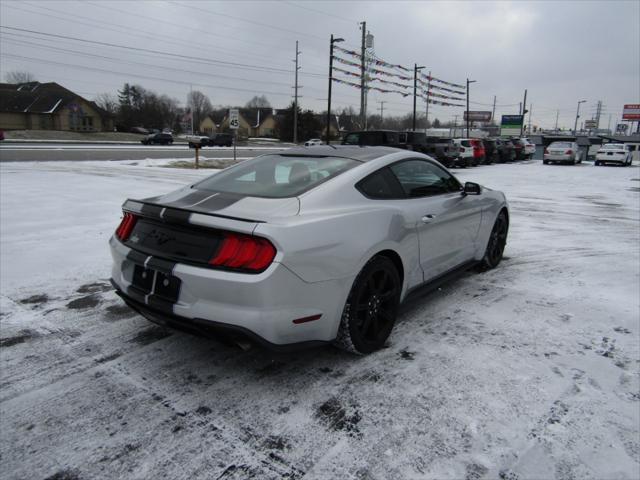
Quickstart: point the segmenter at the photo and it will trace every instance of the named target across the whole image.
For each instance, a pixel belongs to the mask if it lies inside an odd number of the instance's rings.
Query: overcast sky
[[[573,127],[578,100],[588,100],[581,108],[589,119],[600,99],[604,105],[601,128],[620,119],[623,103],[640,103],[640,0],[623,1],[457,2],[397,1],[358,2],[316,1],[74,1],[0,0],[0,20],[1,28],[0,47],[0,73],[16,70],[32,72],[41,82],[54,81],[90,99],[102,92],[116,93],[124,82],[135,83],[185,102],[190,87],[205,92],[214,105],[243,105],[255,94],[264,94],[275,108],[285,107],[291,100],[296,39],[300,50],[302,108],[326,110],[329,37],[332,33],[345,39],[344,47],[358,50],[360,43],[359,21],[364,21],[375,38],[375,55],[388,62],[413,68],[414,62],[427,67],[435,77],[463,85],[467,77],[478,81],[471,86],[472,110],[491,110],[494,94],[497,98],[496,116],[517,113],[526,87],[534,125],[553,127],[559,109],[559,127]],[[411,112],[412,97],[372,92],[369,96],[369,110],[378,109],[383,100],[385,115],[400,115]],[[359,110],[360,91],[352,87],[333,84],[333,109],[350,105]],[[460,120],[464,109],[431,105],[430,118]],[[113,44],[100,46],[80,40]],[[46,36],[42,32],[75,39]]]

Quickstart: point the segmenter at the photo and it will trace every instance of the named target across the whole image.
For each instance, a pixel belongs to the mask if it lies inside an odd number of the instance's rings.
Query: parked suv
[[[433,137],[426,137],[426,150],[424,153],[431,156],[448,168],[454,165],[458,156],[458,147],[456,146],[451,138]]]
[[[173,138],[171,134],[167,133],[155,133],[148,135],[140,141],[142,144],[147,145],[155,144],[168,145],[173,143]]]
[[[495,139],[497,154],[498,162],[503,163],[510,162],[515,159],[515,151],[513,143],[510,140],[501,138]]]
[[[524,154],[525,158],[532,159],[536,151],[536,147],[528,138],[524,137],[520,138],[520,139],[524,147]]]
[[[474,165],[474,151],[473,147],[471,143],[471,139],[454,139],[453,143],[456,147],[458,152],[458,156],[456,161],[453,166],[465,167]]]
[[[477,166],[477,165],[485,162],[486,153],[483,141],[479,139],[472,139],[470,140],[473,150],[473,166]]]
[[[495,139],[483,139],[482,143],[483,142],[485,150],[485,158],[483,163],[490,164],[498,161],[498,156],[497,143]]]
[[[526,158],[525,147],[525,143],[522,139],[518,138],[511,138],[510,140],[514,147],[515,155],[515,160],[523,160]]]
[[[389,130],[373,130],[369,131],[356,131],[346,133],[342,141],[342,145],[390,146],[388,147],[406,148],[406,133]]]

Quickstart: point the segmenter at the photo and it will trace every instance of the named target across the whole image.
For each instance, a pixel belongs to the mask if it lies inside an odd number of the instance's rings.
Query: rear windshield
[[[625,145],[623,144],[607,144],[603,146],[603,149],[610,149],[623,150],[625,149]]]
[[[569,142],[555,142],[550,145],[551,148],[571,148],[572,146],[573,145]]]
[[[346,158],[275,155],[265,155],[236,165],[209,177],[195,185],[196,188],[210,191],[241,194],[249,196],[272,198],[282,198],[296,196],[360,164],[358,161]]]
[[[467,147],[471,147],[471,142],[468,140],[463,140],[460,142],[461,146]]]

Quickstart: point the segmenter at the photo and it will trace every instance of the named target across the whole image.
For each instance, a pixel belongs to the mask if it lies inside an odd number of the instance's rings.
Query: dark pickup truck
[[[345,135],[341,144],[348,145],[385,146],[415,151],[429,155],[447,167],[452,167],[457,158],[457,149],[450,138],[430,137],[423,132],[417,132],[409,131],[401,132],[389,130],[373,130],[369,131],[362,131],[350,132]]]

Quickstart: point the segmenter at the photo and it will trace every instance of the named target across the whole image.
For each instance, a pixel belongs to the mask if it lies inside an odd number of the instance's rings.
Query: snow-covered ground
[[[118,224],[124,198],[157,195],[212,172],[157,168],[155,162],[48,162],[1,164],[0,315],[0,470],[3,478],[190,479],[302,478],[315,479],[639,479],[640,471],[640,169],[575,166],[544,166],[537,162],[482,167],[455,172],[461,180],[472,180],[506,192],[511,206],[511,230],[505,258],[498,269],[481,274],[471,272],[436,291],[406,304],[386,349],[366,357],[353,357],[330,347],[284,355],[256,349],[245,352],[213,341],[158,328],[125,308],[109,287],[110,259],[106,242]]]

